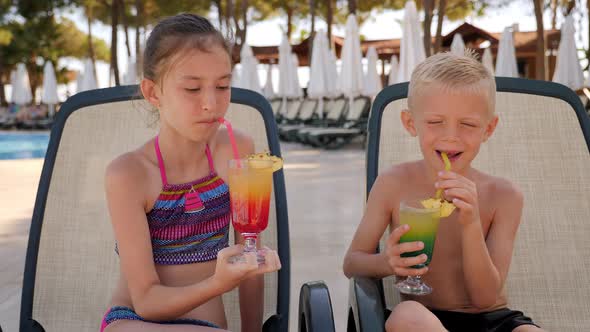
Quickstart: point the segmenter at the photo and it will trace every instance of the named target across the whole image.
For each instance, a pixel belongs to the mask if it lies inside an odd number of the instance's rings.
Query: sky
[[[487,10],[485,17],[469,17],[464,20],[452,22],[445,20],[443,27],[443,34],[447,33],[466,21],[489,32],[500,32],[506,27],[518,23],[520,31],[536,31],[536,23],[531,2],[526,0],[515,0],[512,4],[500,10]],[[360,32],[367,39],[377,39],[400,38],[402,33],[400,24],[403,17],[403,10],[374,13],[360,28]],[[279,45],[285,24],[285,18],[277,18],[251,24],[248,28],[247,43],[252,46]],[[582,0],[582,8],[576,8],[575,19],[577,32],[576,37],[578,47],[588,47],[587,19],[579,19],[587,16],[585,7],[586,0]],[[86,20],[81,10],[66,10],[63,15],[73,20],[81,31],[87,32]],[[93,35],[110,43],[111,30],[109,26],[97,22],[92,25]],[[118,48],[120,71],[124,74],[128,62],[124,45],[124,34],[120,30]],[[108,64],[100,63],[97,70],[99,74],[98,81],[99,87],[107,87],[109,82],[108,71]],[[67,64],[70,69],[78,70],[82,68],[82,64],[78,61],[70,59],[64,59],[59,65]],[[303,86],[307,84],[309,73],[309,67],[301,67],[299,71],[300,81]],[[265,69],[262,65],[259,69],[260,82],[264,85],[266,78]],[[344,36],[344,27],[333,26],[333,33],[340,36]],[[317,19],[316,23],[317,29],[327,29],[324,21]],[[273,80],[276,90],[278,82],[278,72],[275,68],[273,72]],[[309,31],[311,22],[301,22],[298,26]],[[550,24],[551,19],[547,11],[544,18],[546,30]],[[130,30],[130,40],[135,41],[134,31]],[[560,27],[563,17],[558,16],[557,27]],[[70,86],[70,93],[75,91],[75,84]],[[435,34],[435,24],[433,24],[431,33]],[[293,36],[299,36],[298,31],[294,31]],[[134,42],[132,42],[132,55],[134,52]],[[216,20],[212,17],[214,25]]]

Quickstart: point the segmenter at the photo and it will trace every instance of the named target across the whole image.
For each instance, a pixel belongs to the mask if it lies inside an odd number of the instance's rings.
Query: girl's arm
[[[368,199],[364,214],[351,242],[350,246],[345,256],[343,266],[344,274],[349,278],[356,276],[360,276],[382,278],[393,274],[385,252],[375,253],[381,237],[391,221],[391,200],[394,190],[389,179],[391,175],[387,173],[384,175],[379,175],[373,186]]]
[[[202,281],[192,285],[181,287],[170,287],[162,285],[156,270],[153,259],[151,241],[145,213],[145,193],[147,188],[144,184],[146,176],[144,168],[140,163],[130,155],[126,155],[117,159],[108,166],[105,183],[107,200],[112,223],[119,250],[122,271],[127,282],[134,310],[142,317],[149,320],[158,320],[175,319],[204,303],[236,286],[242,279],[257,268],[256,264],[231,265],[226,262],[227,257],[236,254],[240,248],[233,247],[224,249],[218,256],[217,268],[214,275]]]

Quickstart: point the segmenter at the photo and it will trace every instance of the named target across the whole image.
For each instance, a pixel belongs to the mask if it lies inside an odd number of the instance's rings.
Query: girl
[[[228,258],[242,252],[242,245],[228,246],[230,214],[227,180],[227,163],[233,156],[227,131],[220,129],[217,119],[224,117],[230,102],[231,60],[227,40],[204,18],[190,14],[182,14],[162,20],[153,30],[147,42],[144,54],[144,77],[140,85],[141,91],[146,100],[158,109],[160,120],[159,134],[138,148],[115,159],[107,168],[105,184],[108,204],[120,258],[121,276],[113,295],[111,305],[102,322],[101,331],[216,331],[227,326],[221,295],[239,285],[242,307],[242,326],[244,331],[260,331],[262,323],[263,274],[281,269],[277,252],[266,249],[266,264],[258,266],[255,253],[248,254],[245,263],[229,263]],[[247,136],[236,132],[236,139],[240,156],[253,153],[253,141]],[[236,242],[243,243],[243,238],[236,232]],[[193,204],[184,204],[188,195]]]

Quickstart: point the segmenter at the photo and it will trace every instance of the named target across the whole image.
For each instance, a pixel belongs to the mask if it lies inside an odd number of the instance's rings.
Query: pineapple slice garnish
[[[439,209],[441,218],[447,217],[453,212],[456,207],[453,203],[449,202],[442,198],[442,188],[436,191],[435,198],[426,199],[421,201],[422,206],[427,209]],[[446,153],[441,151],[441,155],[445,166],[445,170],[450,171],[451,169],[451,164]]]
[[[249,155],[247,158],[250,163],[253,167],[256,167],[256,161],[271,161],[272,163],[272,168],[273,172],[280,170],[283,166],[283,162],[282,158],[276,156],[270,155],[269,151],[265,151],[265,152],[253,154]]]

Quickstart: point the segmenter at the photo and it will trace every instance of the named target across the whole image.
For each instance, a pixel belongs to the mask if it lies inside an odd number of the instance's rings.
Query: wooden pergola
[[[455,34],[460,33],[467,48],[473,49],[481,55],[486,47],[490,47],[495,62],[501,33],[491,33],[468,23],[464,23],[443,37],[442,42],[443,52],[449,49]],[[520,31],[516,29],[513,33],[518,70],[521,76],[527,78],[535,78],[536,50],[536,31]],[[385,64],[389,62],[392,55],[400,56],[400,39],[388,39],[386,40],[367,40],[361,41],[361,47],[364,56],[370,46],[375,47],[382,64],[382,72],[384,72]],[[549,79],[551,77],[555,67],[557,50],[560,42],[560,30],[545,30],[545,38],[547,46]],[[252,46],[253,53],[260,63],[278,63],[278,46]],[[292,45],[292,51],[297,55],[300,66],[309,66],[309,37],[299,43]],[[344,39],[338,36],[332,36],[332,44],[335,49],[336,55],[339,59]],[[239,54],[234,54],[234,61],[239,62]]]

